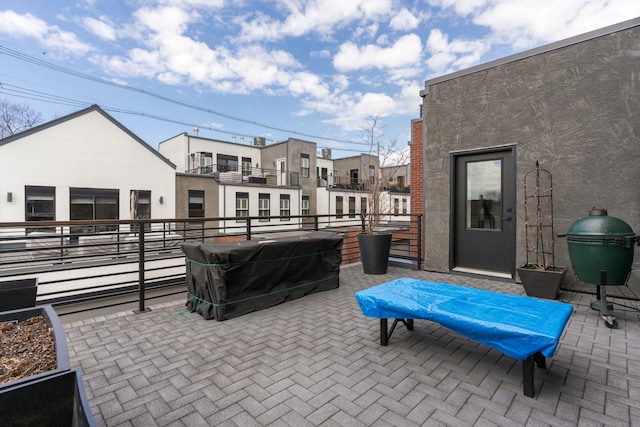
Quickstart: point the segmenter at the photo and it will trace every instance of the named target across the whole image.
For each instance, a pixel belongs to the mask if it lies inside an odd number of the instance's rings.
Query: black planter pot
[[[30,307],[34,307],[36,302],[37,286],[38,283],[37,278],[31,278],[27,279],[24,279],[0,282],[0,312],[10,310],[20,309]]]
[[[567,267],[556,267],[550,270],[546,270],[533,268],[529,268],[526,266],[517,267],[517,271],[527,296],[549,299],[556,299],[561,284],[567,272]]]
[[[387,270],[392,237],[392,234],[370,234],[360,233],[358,237],[360,256],[365,274],[386,274]]]
[[[56,356],[57,368],[53,370],[33,375],[16,380],[0,384],[0,392],[7,388],[20,384],[35,380],[70,370],[70,362],[65,332],[58,316],[51,305],[41,305],[35,307],[16,310],[0,312],[0,323],[13,322],[20,322],[35,316],[43,315],[46,321],[51,328],[54,336],[56,351]]]
[[[96,425],[91,413],[85,393],[81,375],[77,370],[69,370],[55,374],[25,382],[0,390],[0,419],[3,425],[12,426],[55,426],[90,427]]]

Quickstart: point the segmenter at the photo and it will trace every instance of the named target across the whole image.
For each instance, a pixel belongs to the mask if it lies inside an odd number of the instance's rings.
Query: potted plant
[[[548,171],[540,167],[537,160],[535,169],[526,174],[524,180],[525,239],[526,245],[526,263],[517,268],[518,275],[528,296],[550,299],[555,299],[568,269],[564,266],[555,266],[553,219],[552,178]]]
[[[365,274],[386,274],[392,239],[392,232],[381,228],[381,220],[392,215],[392,207],[389,199],[383,196],[389,190],[385,187],[398,169],[404,165],[408,155],[408,150],[398,150],[398,138],[391,139],[388,144],[381,145],[380,141],[384,136],[383,127],[380,117],[375,116],[368,119],[360,128],[363,138],[369,149],[369,164],[364,173],[365,177],[364,188],[367,195],[366,200],[366,209],[360,212],[362,223],[362,233],[357,235],[361,260]]]

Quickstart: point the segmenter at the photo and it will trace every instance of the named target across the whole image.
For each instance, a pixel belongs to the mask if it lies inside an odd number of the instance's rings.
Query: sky
[[[420,117],[420,92],[426,80],[640,16],[639,0],[154,0],[3,0],[0,4],[0,100],[28,105],[48,121],[96,104],[155,149],[160,142],[198,127],[200,137],[250,144],[256,136],[265,137],[268,144],[294,137],[316,143],[318,149],[331,148],[334,159],[367,151],[362,129],[376,116],[383,126],[382,145],[396,141],[401,148],[411,139],[411,120]]]

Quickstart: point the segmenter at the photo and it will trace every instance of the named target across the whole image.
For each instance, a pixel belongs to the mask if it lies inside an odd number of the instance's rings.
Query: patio
[[[414,332],[399,326],[387,347],[379,346],[379,320],[363,317],[353,294],[367,287],[401,277],[413,277],[522,295],[521,284],[391,267],[386,275],[366,276],[359,264],[341,268],[341,288],[311,295],[267,309],[225,321],[206,320],[184,309],[185,297],[151,306],[152,311],[136,315],[130,310],[77,320],[63,316],[72,366],[81,369],[89,402],[97,424],[107,426],[181,426],[238,425],[326,426],[497,425],[605,425],[618,426],[640,425],[640,313],[632,308],[613,306],[620,329],[609,329],[589,305],[594,296],[567,292],[559,298],[575,307],[555,356],[547,360],[547,370],[536,369],[534,399],[523,396],[521,363],[428,321],[416,321]]]

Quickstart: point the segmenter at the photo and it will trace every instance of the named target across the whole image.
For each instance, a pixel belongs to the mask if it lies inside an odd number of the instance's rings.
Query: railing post
[[[249,218],[247,218],[246,223],[246,236],[247,236],[246,240],[251,240],[251,219]]]
[[[319,231],[319,218],[316,214],[314,217],[314,231]]]
[[[135,313],[142,313],[149,310],[145,308],[145,234],[144,223],[138,222],[139,239],[138,243],[139,247],[138,255],[139,259],[138,261],[139,277],[139,301],[138,310],[135,311]]]

